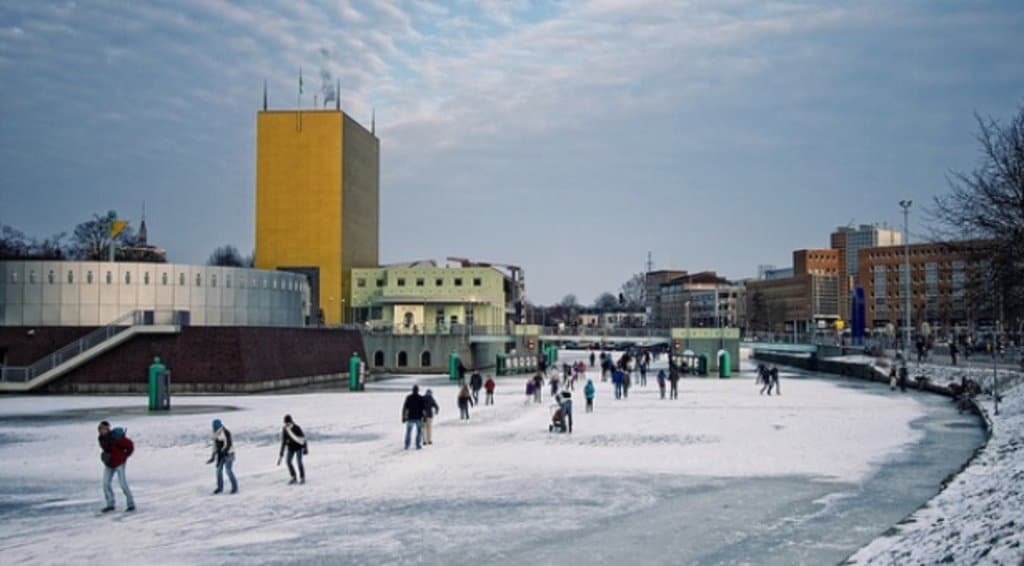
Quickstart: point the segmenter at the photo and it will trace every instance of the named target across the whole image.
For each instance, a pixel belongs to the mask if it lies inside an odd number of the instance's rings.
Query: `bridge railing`
[[[663,328],[643,327],[637,328],[621,327],[567,327],[544,327],[540,330],[542,335],[570,336],[585,336],[619,338],[625,338],[666,337],[670,336],[670,329]]]

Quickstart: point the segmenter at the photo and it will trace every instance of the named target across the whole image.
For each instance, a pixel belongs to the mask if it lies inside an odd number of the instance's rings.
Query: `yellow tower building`
[[[286,270],[308,274],[311,286],[310,311],[314,323],[321,315],[325,324],[336,324],[350,320],[351,294],[347,286],[352,268],[374,267],[378,265],[379,239],[379,138],[340,110],[264,111],[257,113],[256,151],[256,211],[255,264],[257,268]]]

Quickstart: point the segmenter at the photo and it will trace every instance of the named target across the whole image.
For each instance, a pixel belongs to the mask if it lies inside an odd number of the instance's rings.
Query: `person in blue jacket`
[[[616,367],[612,372],[612,380],[614,385],[615,391],[615,399],[622,399],[623,390],[623,386],[624,374],[622,370]]]
[[[596,394],[596,388],[592,380],[593,379],[588,379],[586,384],[584,388],[584,393],[586,401],[586,412],[589,413],[593,412],[593,404],[594,398]]]

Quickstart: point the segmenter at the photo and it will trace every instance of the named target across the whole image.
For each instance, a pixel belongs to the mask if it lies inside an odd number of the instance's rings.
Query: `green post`
[[[702,377],[706,377],[708,374],[709,356],[705,353],[701,353],[698,358],[698,369],[697,374]]]
[[[731,375],[731,365],[730,361],[731,359],[730,354],[727,350],[723,349],[717,353],[718,367],[718,374],[720,378],[729,378]]]
[[[349,385],[350,391],[357,391],[359,388],[359,376],[362,362],[357,352],[353,352],[349,364],[349,378],[350,376]]]
[[[158,376],[167,370],[166,366],[162,363],[159,356],[154,356],[153,363],[149,366],[148,375],[149,395],[148,400],[149,406],[149,410],[158,410]]]
[[[454,351],[452,351],[449,356],[449,375],[450,381],[458,381],[458,368],[460,360],[458,353]]]
[[[500,352],[496,354],[496,358],[495,371],[498,376],[506,375],[506,355]]]

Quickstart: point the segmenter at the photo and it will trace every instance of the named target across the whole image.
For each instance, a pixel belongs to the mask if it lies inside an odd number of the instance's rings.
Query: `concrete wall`
[[[308,287],[304,276],[282,272],[253,269],[194,265],[125,262],[31,261],[0,261],[0,326],[103,326],[135,310],[188,311],[192,326],[302,326],[305,322]]]

